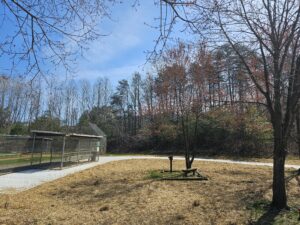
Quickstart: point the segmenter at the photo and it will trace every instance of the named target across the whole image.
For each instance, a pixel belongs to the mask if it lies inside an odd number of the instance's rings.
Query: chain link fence
[[[35,146],[33,149],[33,138],[29,136],[23,136],[5,135],[0,137],[0,170],[5,170],[14,168],[40,164],[45,163],[49,163],[51,160],[51,147],[52,139],[46,138],[37,138],[35,141]]]
[[[0,173],[3,173],[26,167],[56,165],[61,167],[70,163],[77,163],[85,161],[97,161],[100,155],[106,153],[106,137],[98,138],[85,135],[74,135],[53,136],[45,134],[44,135],[24,136],[20,136],[6,135],[0,136]]]

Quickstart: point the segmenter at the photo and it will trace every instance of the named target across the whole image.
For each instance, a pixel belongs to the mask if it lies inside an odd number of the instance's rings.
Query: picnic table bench
[[[197,171],[197,168],[193,168],[189,169],[186,169],[181,171],[185,174],[183,175],[186,176],[190,173],[193,173],[191,174],[195,175]]]

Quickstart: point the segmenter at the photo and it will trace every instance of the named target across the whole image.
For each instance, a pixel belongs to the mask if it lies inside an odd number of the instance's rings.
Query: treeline
[[[26,78],[18,77],[10,77],[2,75],[0,79],[0,132],[14,134],[26,133],[31,129],[42,129],[53,130],[70,129],[78,124],[79,119],[82,113],[95,107],[109,106],[112,89],[110,82],[107,78],[99,78],[93,85],[87,80],[78,80],[60,81],[55,77],[47,77],[46,81],[42,76],[30,82]]]
[[[210,51],[203,43],[195,47],[180,43],[164,53],[160,61],[155,63],[155,71],[144,75],[137,73],[133,74],[131,80],[120,80],[114,89],[107,78],[99,78],[94,84],[87,80],[75,80],[59,83],[54,79],[49,79],[47,84],[37,80],[26,82],[20,78],[9,78],[4,76],[0,77],[0,116],[2,133],[19,134],[25,133],[32,129],[57,130],[79,129],[88,122],[96,123],[108,136],[108,147],[111,152],[155,152],[159,153],[190,152],[197,154],[229,154],[239,156],[253,155],[258,156],[268,156],[272,154],[272,129],[262,96],[248,77],[242,63],[230,46],[226,45]],[[257,77],[263,76],[262,69],[256,61],[255,53],[242,46],[237,46],[249,61],[253,62]],[[300,123],[298,119],[290,140],[290,151],[297,154],[300,134]]]

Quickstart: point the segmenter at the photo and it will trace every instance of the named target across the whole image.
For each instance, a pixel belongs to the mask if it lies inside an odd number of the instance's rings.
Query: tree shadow
[[[54,190],[54,192],[49,194],[57,196],[59,198],[68,198],[72,199],[76,198],[79,202],[80,198],[86,203],[98,202],[99,200],[104,201],[108,199],[117,198],[120,196],[126,196],[131,193],[138,191],[144,187],[149,185],[155,181],[151,180],[147,180],[137,183],[127,182],[123,179],[108,181],[103,180],[99,179],[93,180],[89,179],[81,182],[76,182],[69,185],[70,188]],[[102,188],[109,185],[109,188]],[[98,190],[98,194],[94,192]]]
[[[139,191],[137,190],[141,189],[146,186],[149,185],[155,181],[150,180],[152,181],[148,181],[135,184],[132,185],[126,184],[114,186],[109,190],[105,192],[94,195],[94,197],[90,200],[93,201],[99,201],[99,199],[103,199],[102,200],[109,198],[109,199],[114,197],[128,195],[129,193]]]
[[[276,216],[280,213],[280,210],[275,209],[271,207],[268,207],[268,210],[259,218],[258,219],[258,220],[251,223],[249,224],[254,225],[272,225],[275,221]]]

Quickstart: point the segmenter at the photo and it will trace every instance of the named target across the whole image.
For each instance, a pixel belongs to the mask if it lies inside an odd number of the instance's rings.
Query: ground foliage
[[[240,165],[200,162],[195,162],[195,166],[209,178],[207,181],[158,181],[147,177],[151,171],[163,169],[167,170],[169,165],[168,160],[130,160],[126,161],[113,162],[80,172],[20,193],[11,195],[5,194],[0,194],[0,224],[7,224],[190,224],[216,224],[220,225],[239,224],[298,224],[295,209],[300,203],[299,186],[295,180],[291,181],[288,186],[289,205],[293,208],[289,211],[284,211],[279,214],[268,211],[268,204],[271,198],[271,192],[272,172],[271,168]],[[184,169],[184,161],[174,160],[174,170]]]

